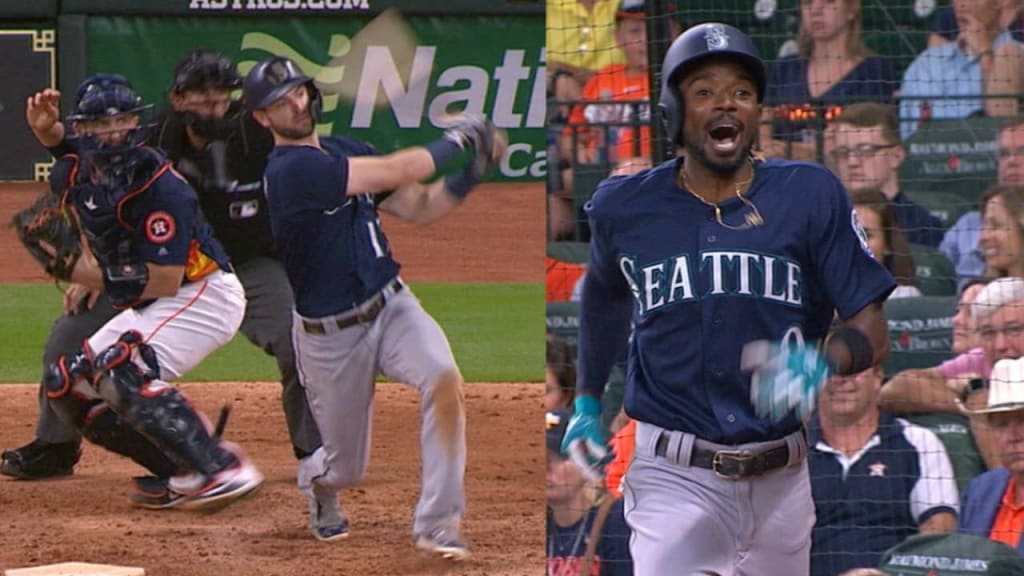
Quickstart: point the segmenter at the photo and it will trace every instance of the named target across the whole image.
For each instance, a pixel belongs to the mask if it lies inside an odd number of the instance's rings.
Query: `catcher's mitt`
[[[81,253],[79,230],[77,223],[74,218],[63,205],[60,196],[47,191],[40,196],[31,206],[16,213],[11,222],[19,240],[35,260],[42,264],[46,273],[57,280],[70,281],[71,273]],[[48,251],[42,247],[43,242],[53,250]]]

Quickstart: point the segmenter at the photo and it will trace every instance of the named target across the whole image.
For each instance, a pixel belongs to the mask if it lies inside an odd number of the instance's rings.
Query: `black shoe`
[[[0,457],[0,474],[24,480],[38,480],[42,479],[64,477],[72,475],[74,466],[79,461],[82,451],[79,443],[75,442],[52,444],[36,439],[26,445],[12,450],[5,450]]]

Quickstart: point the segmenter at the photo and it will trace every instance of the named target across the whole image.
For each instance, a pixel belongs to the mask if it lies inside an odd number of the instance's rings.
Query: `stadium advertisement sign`
[[[325,96],[321,133],[346,134],[372,143],[384,151],[434,140],[447,112],[462,110],[485,113],[500,127],[508,131],[510,146],[500,165],[500,180],[538,180],[546,175],[546,154],[543,129],[546,111],[542,16],[466,17],[408,17],[408,23],[417,40],[408,63],[386,45],[371,45],[350,55],[351,39],[371,19],[367,17],[319,19],[305,18],[162,18],[101,16],[88,18],[88,72],[122,72],[148,102],[164,103],[174,64],[185,54],[199,46],[216,49],[237,61],[243,75],[261,59],[274,55],[288,56],[316,81]],[[342,84],[356,82],[352,100],[338,96]],[[345,63],[362,69],[359,79],[345,78]]]

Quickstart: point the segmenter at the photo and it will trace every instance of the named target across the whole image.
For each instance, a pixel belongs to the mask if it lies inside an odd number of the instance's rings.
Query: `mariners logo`
[[[728,48],[729,44],[729,38],[723,26],[718,24],[713,24],[706,27],[705,35],[705,39],[707,43],[708,50],[720,50]]]
[[[859,222],[856,210],[854,208],[851,212],[851,226],[860,243],[863,250],[874,259],[873,253],[868,242],[868,235]]]
[[[155,244],[163,244],[168,242],[174,238],[176,231],[175,219],[169,213],[162,211],[158,211],[149,215],[145,222],[145,230],[146,238],[151,242]]]

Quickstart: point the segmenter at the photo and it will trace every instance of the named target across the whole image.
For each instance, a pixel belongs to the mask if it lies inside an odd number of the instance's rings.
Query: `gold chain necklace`
[[[735,230],[745,230],[765,224],[762,216],[754,203],[744,197],[741,193],[743,186],[751,182],[754,176],[755,167],[752,159],[751,162],[751,177],[745,180],[736,183],[735,192],[735,196],[753,211],[745,214],[745,224],[737,226],[727,224],[723,221],[720,206],[707,200],[695,191],[690,183],[684,165],[679,172],[679,185],[700,201],[714,210],[716,220],[718,224],[728,229]]]

